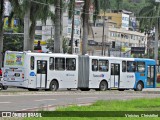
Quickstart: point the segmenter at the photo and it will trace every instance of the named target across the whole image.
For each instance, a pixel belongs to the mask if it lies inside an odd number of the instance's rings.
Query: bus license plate
[[[20,77],[20,73],[15,73],[14,76],[16,77]]]

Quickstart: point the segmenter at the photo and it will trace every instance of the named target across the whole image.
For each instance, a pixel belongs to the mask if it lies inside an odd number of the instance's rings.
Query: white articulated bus
[[[50,53],[42,53],[22,52],[6,51],[5,56],[3,74],[3,84],[7,86],[13,86],[25,88],[29,90],[37,90],[41,89],[50,90],[56,90],[59,88],[69,88],[67,89],[77,88],[83,90],[95,89],[96,90],[105,90],[115,88],[120,89],[118,90],[132,89],[140,91],[144,88],[156,88],[156,65],[155,61],[151,59],[129,58],[105,57],[99,56],[77,55],[62,54]]]

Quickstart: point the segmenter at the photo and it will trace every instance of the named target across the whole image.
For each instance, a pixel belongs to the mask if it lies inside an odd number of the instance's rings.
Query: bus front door
[[[46,88],[47,82],[47,61],[43,60],[37,60],[37,79],[36,84],[37,88]]]
[[[147,87],[150,88],[151,86],[151,88],[155,87],[155,80],[156,82],[155,77],[156,79],[155,72],[155,66],[148,66],[147,73]]]
[[[111,63],[111,72],[110,85],[111,88],[118,88],[119,87],[120,75],[120,64],[117,64]]]

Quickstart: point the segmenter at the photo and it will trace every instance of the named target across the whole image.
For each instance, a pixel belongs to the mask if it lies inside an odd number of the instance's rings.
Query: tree
[[[85,1],[83,12],[83,30],[82,45],[82,55],[85,55],[87,52],[87,47],[88,35],[88,31],[89,21],[88,23],[89,17],[89,9],[91,1],[89,0],[85,0],[84,3]]]
[[[97,16],[99,13],[99,7],[95,7],[98,6],[99,6],[99,2],[101,1],[97,0],[85,0],[84,2],[83,11],[82,18],[83,24],[83,28],[82,43],[82,55],[85,55],[87,52],[88,36],[89,30],[88,32],[89,28],[89,18],[90,14],[89,13],[89,9],[92,2],[93,4],[95,9],[94,14],[96,16],[93,16],[95,22]]]
[[[3,27],[4,23],[3,19],[4,15],[3,17],[4,11],[4,0],[1,0],[0,3],[0,69],[2,67],[3,55],[2,56],[3,50]]]
[[[69,7],[68,11],[69,9],[68,14],[70,20],[72,17],[72,26],[71,39],[71,50],[68,52],[71,54],[73,54],[73,45],[74,31],[74,17],[75,11],[74,13],[75,9],[75,0],[72,0],[70,1],[68,7],[69,5]]]
[[[69,51],[69,47],[67,41],[68,41],[67,38],[65,38],[63,37],[62,45],[63,49],[63,53],[67,53]],[[47,47],[46,48],[50,50],[48,51],[54,51],[54,39],[51,38],[47,40]]]
[[[61,24],[60,20],[61,22],[60,8],[61,7],[60,2],[62,1],[58,0],[55,0],[55,8],[56,6],[55,11],[55,29],[54,44],[54,52],[56,53],[60,53],[61,51],[61,47],[62,49],[61,44],[61,40],[60,37],[61,39],[60,34],[61,36],[60,32],[61,34],[60,27],[61,29],[61,25],[60,22]]]
[[[36,26],[37,20],[41,20],[44,24],[46,22],[47,18],[49,18],[50,17],[53,22],[54,20],[54,14],[50,11],[50,7],[49,4],[53,3],[53,0],[47,0],[44,4],[44,0],[35,1],[27,0],[20,1],[18,0],[10,0],[11,3],[13,8],[14,14],[20,18],[24,18],[24,50],[29,50],[33,51],[34,48],[33,48],[35,32],[35,28]],[[18,12],[17,10],[18,8]]]
[[[154,1],[150,0],[147,0],[147,3],[145,7],[143,7],[139,13],[139,16],[143,16],[146,17],[144,16],[148,17],[152,17],[148,19],[144,18],[141,18],[140,21],[140,26],[144,26],[148,20],[150,21],[148,25],[150,28],[151,29],[155,27],[155,41],[154,54],[154,58],[157,62],[158,58],[158,44],[159,30],[159,26],[160,28],[159,23],[159,18],[155,16],[160,16],[160,3],[157,3],[153,0]]]

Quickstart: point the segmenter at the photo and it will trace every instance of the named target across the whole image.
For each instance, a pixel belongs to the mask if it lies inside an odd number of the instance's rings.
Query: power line
[[[154,16],[150,17],[142,16],[141,17],[139,16],[137,17],[131,17],[134,18],[138,19],[136,18],[141,19],[143,19],[141,18],[146,19],[151,18],[149,19],[154,18],[152,19],[156,18],[160,18],[160,16]],[[34,0],[30,0],[35,3],[49,6],[53,5],[54,4],[50,4],[39,2]],[[98,14],[90,13],[82,12],[81,13],[92,15],[100,15]],[[119,17],[121,16],[113,16],[111,17],[117,18],[121,18],[123,16]],[[54,6],[56,7],[54,8],[58,8],[64,10],[64,8]],[[69,10],[67,11],[75,12],[75,10]]]

